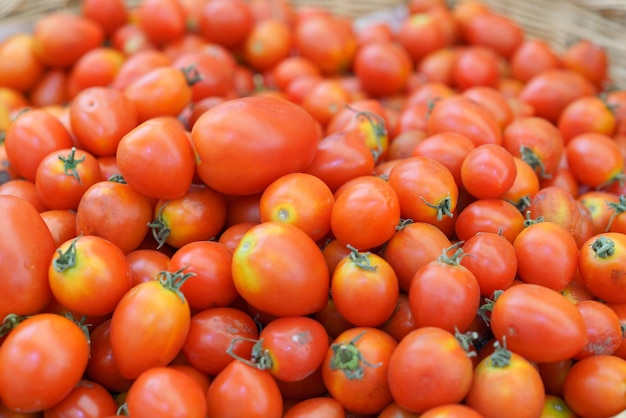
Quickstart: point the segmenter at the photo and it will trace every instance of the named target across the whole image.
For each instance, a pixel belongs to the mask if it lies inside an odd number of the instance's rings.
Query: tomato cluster
[[[0,288],[0,417],[239,417],[285,418],[324,417],[609,417],[626,410],[626,170],[626,91],[611,86],[606,51],[586,40],[578,40],[559,53],[542,40],[529,38],[513,19],[496,14],[478,1],[410,0],[400,21],[353,21],[313,5],[296,7],[285,0],[144,0],[133,9],[120,0],[83,0],[80,14],[58,12],[39,18],[32,33],[15,34],[0,42]]]

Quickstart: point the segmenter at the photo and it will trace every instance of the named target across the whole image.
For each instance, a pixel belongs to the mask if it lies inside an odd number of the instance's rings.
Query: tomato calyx
[[[484,303],[480,306],[478,310],[478,314],[483,321],[484,321],[486,325],[490,326],[490,315],[489,315],[492,311],[495,303],[498,298],[504,291],[502,290],[496,290],[490,298],[485,298]]]
[[[84,154],[82,158],[78,159],[75,158],[76,147],[72,147],[68,155],[66,156],[60,155],[58,156],[59,160],[63,162],[64,166],[64,172],[66,175],[74,177],[80,185],[82,183],[79,174],[77,170],[78,165],[84,161],[86,157]]]
[[[121,174],[115,174],[113,175],[107,179],[107,181],[114,182],[122,184],[127,184],[126,180],[124,178]]]
[[[346,108],[355,112],[355,118],[365,118],[372,130],[376,143],[376,148],[370,150],[374,158],[374,162],[377,163],[383,152],[383,138],[387,138],[388,134],[384,119],[379,115],[370,111],[360,111],[346,104]]]
[[[413,221],[415,220],[408,218],[402,218],[396,227],[396,231],[400,231],[402,230],[409,225],[415,222]]]
[[[191,65],[181,69],[182,72],[185,78],[188,85],[191,86],[203,80],[204,79],[203,75],[199,72],[195,65]]]
[[[441,263],[452,266],[459,266],[461,261],[463,257],[468,256],[472,257],[472,255],[464,252],[462,248],[464,241],[459,241],[447,248],[443,249],[437,260]],[[452,252],[449,256],[448,254]]]
[[[534,169],[538,173],[540,177],[544,179],[548,179],[552,177],[552,174],[546,173],[545,166],[540,157],[536,153],[536,152],[529,147],[524,145],[520,146],[520,158]]]
[[[469,358],[477,356],[476,351],[472,350],[474,347],[474,341],[479,338],[479,334],[474,331],[468,331],[462,334],[455,326],[455,333],[454,335],[457,340]]]
[[[622,172],[618,172],[606,181],[596,186],[596,190],[604,190],[615,183],[618,183],[620,186],[624,186],[623,185],[626,180],[626,175]]]
[[[184,273],[184,270],[189,266],[185,266],[173,272],[167,271],[160,271],[157,275],[157,279],[163,287],[176,293],[183,303],[184,303],[186,299],[184,295],[180,289],[185,282],[190,278],[196,276],[194,272]]]
[[[606,227],[605,232],[609,230],[615,218],[620,214],[626,212],[626,195],[620,195],[618,202],[608,202],[607,204],[613,212],[610,217]]]
[[[444,215],[449,217],[453,217],[452,206],[452,199],[449,194],[442,199],[436,204],[430,203],[427,199],[422,196],[419,196],[422,201],[429,207],[437,211],[437,218],[436,216],[437,221],[441,221]]]
[[[495,348],[493,352],[489,357],[492,367],[499,368],[504,368],[509,366],[511,361],[512,356],[512,352],[506,348],[506,339],[503,335],[503,342],[501,345],[499,341],[494,341],[494,346]]]
[[[361,253],[354,247],[349,244],[348,243],[347,248],[351,251],[349,255],[351,261],[360,269],[373,272],[377,270],[377,265],[371,265],[371,262],[368,256],[371,253],[367,252]]]
[[[333,354],[330,360],[330,370],[342,370],[346,377],[351,380],[359,380],[363,378],[365,370],[364,366],[375,368],[379,367],[383,364],[381,363],[372,364],[365,359],[355,343],[364,335],[366,331],[363,331],[352,339],[348,341],[340,343],[335,343],[330,346]]]
[[[536,218],[532,218],[531,215],[531,211],[526,211],[526,217],[523,223],[523,227],[526,228],[535,224],[540,223],[545,221],[545,219],[542,215]]]
[[[615,254],[615,245],[614,241],[609,238],[604,236],[600,236],[591,244],[591,248],[597,257],[604,258],[608,258]]]
[[[242,362],[247,365],[261,370],[271,370],[274,364],[269,350],[263,347],[264,340],[262,338],[257,340],[255,339],[244,337],[234,337],[231,341],[226,351],[229,355],[237,360]],[[251,359],[249,360],[240,356],[234,352],[235,344],[241,341],[250,342],[254,343],[251,352]]]
[[[89,328],[92,324],[86,324],[85,322],[87,318],[86,316],[82,316],[80,320],[78,320],[74,317],[72,313],[68,312],[67,312],[62,315],[66,318],[71,321],[77,325],[83,333],[86,339],[89,344],[91,343],[91,340]]]
[[[0,325],[0,338],[6,335],[24,320],[29,316],[22,316],[15,314],[11,313],[6,316]]]
[[[78,235],[70,244],[66,251],[57,250],[58,257],[53,260],[53,267],[56,272],[61,273],[71,268],[76,266],[77,261],[76,258],[77,254],[76,247],[76,243],[82,235]]]
[[[531,196],[527,194],[527,195],[522,196],[516,201],[510,199],[506,199],[506,201],[510,203],[514,206],[521,212],[523,212],[530,206],[531,202]]]
[[[160,207],[156,217],[151,223],[148,223],[148,227],[152,229],[152,234],[157,243],[157,249],[160,249],[166,242],[170,235],[171,231],[165,222],[163,216],[163,209],[167,206],[168,202],[167,202]]]

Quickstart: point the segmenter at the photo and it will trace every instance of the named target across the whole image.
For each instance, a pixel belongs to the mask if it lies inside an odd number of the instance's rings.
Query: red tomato
[[[310,89],[300,103],[301,107],[315,119],[322,127],[326,127],[329,122],[335,117],[337,113],[347,105],[352,99],[349,91],[336,79],[322,78],[313,84]]]
[[[187,193],[192,182],[196,167],[193,148],[181,123],[176,118],[162,117],[151,119],[140,124],[124,136],[119,143],[116,154],[116,160],[120,171],[125,181],[134,189],[145,196],[157,199],[178,199]],[[148,173],[144,167],[151,167]]]
[[[67,79],[67,96],[71,100],[83,90],[92,87],[100,86],[104,87],[109,85],[114,80],[126,57],[121,51],[109,46],[102,46],[90,50],[78,59],[69,72]]]
[[[201,35],[205,37],[208,41],[216,43],[232,50],[234,50],[243,45],[245,40],[252,29],[254,24],[254,17],[249,3],[241,0],[218,0],[205,3],[198,18],[198,29]]]
[[[470,194],[479,199],[496,198],[500,196],[512,186],[515,180],[517,173],[517,169],[512,155],[505,148],[500,145],[494,144],[484,144],[477,147],[468,153],[461,166],[461,173],[462,185]]]
[[[530,361],[547,362],[561,361],[570,358],[584,347],[587,342],[586,327],[582,316],[574,304],[558,292],[540,285],[523,283],[509,287],[497,297],[491,312],[491,328],[495,337],[499,341],[506,339],[506,344],[511,350]]]
[[[376,414],[383,410],[393,399],[389,388],[388,373],[391,357],[397,347],[397,343],[392,337],[379,329],[366,327],[354,327],[340,334],[332,343],[328,350],[322,366],[322,376],[325,384],[331,396],[342,404],[345,409],[360,414]]]
[[[279,62],[288,57],[291,51],[293,40],[293,35],[291,27],[284,21],[277,19],[269,19],[256,22],[247,36],[243,46],[243,56],[246,63],[252,68],[259,71],[265,71],[274,68]]]
[[[626,360],[614,356],[604,355],[599,355],[584,359],[573,365],[564,382],[564,399],[573,411],[580,416],[613,416],[626,408],[626,401],[619,387],[626,377]]]
[[[27,201],[14,196],[0,195],[0,211],[3,215],[0,219],[0,227],[5,237],[0,242],[0,253],[3,254],[0,264],[4,272],[0,277],[0,282],[3,288],[0,298],[0,317],[4,318],[11,313],[19,315],[30,315],[41,311],[51,300],[52,296],[48,280],[48,268],[55,249],[53,238],[45,223],[39,214]]]
[[[5,405],[11,409],[26,413],[41,411],[58,404],[68,395],[80,380],[87,366],[89,355],[89,343],[82,328],[70,319],[56,314],[41,313],[28,317],[12,329],[0,347],[0,383],[0,398]],[[34,359],[38,367],[33,367]]]
[[[320,137],[315,120],[301,108],[284,100],[268,97],[249,97],[231,100],[216,106],[206,112],[197,120],[192,129],[192,139],[196,149],[199,161],[197,168],[199,177],[210,187],[218,191],[229,194],[242,195],[261,192],[273,181],[285,174],[304,170],[312,163]],[[263,155],[264,163],[262,167],[257,164],[259,155]],[[239,167],[234,173],[232,167]],[[244,125],[240,120],[247,120]]]
[[[539,373],[533,364],[517,353],[509,351],[505,348],[499,347],[491,354],[485,358],[475,367],[471,386],[464,403],[486,417],[514,416],[521,418],[529,418],[539,416],[544,406],[545,400],[544,387]],[[494,386],[500,389],[494,392]]]
[[[350,255],[342,259],[337,265],[334,271],[331,282],[331,294],[338,311],[348,321],[356,326],[367,326],[372,327],[379,326],[391,316],[397,306],[399,287],[398,280],[394,271],[390,264],[378,255],[370,253],[361,253],[352,246]],[[362,306],[368,306],[367,312],[363,311]]]
[[[53,237],[55,248],[59,247],[62,243],[75,237],[76,237],[76,213],[71,210],[48,210],[40,213],[41,216]]]
[[[9,195],[21,198],[30,204],[40,213],[48,209],[39,196],[37,192],[35,183],[32,181],[20,178],[10,180],[0,184],[0,195]]]
[[[524,226],[524,217],[514,205],[504,200],[498,199],[480,199],[468,204],[458,215],[455,225],[455,230],[457,238],[463,241],[467,240],[479,232],[490,232],[503,235],[512,244],[516,237],[522,230]]]
[[[2,79],[2,86],[23,92],[29,91],[36,83],[44,73],[44,65],[39,60],[36,54],[36,42],[33,34],[22,33],[18,33],[7,37],[0,44],[0,79]]]
[[[44,411],[44,418],[61,418],[73,415],[82,416],[88,418],[93,418],[116,414],[118,406],[113,397],[103,386],[95,382],[82,379],[65,398],[60,402]]]
[[[568,166],[574,175],[581,184],[587,185],[593,188],[601,188],[609,186],[612,182],[623,181],[624,176],[623,172],[625,165],[625,160],[615,140],[608,136],[603,134],[591,132],[586,132],[578,135],[572,138],[567,144],[565,149]]]
[[[623,283],[626,278],[626,235],[613,232],[608,232],[592,236],[581,247],[579,257],[579,269],[582,281],[593,295],[609,303],[626,303],[626,288]]]
[[[314,241],[304,232],[295,226],[278,222],[265,222],[251,228],[245,233],[233,254],[232,273],[235,286],[242,298],[251,305],[265,313],[278,316],[307,315],[321,310],[326,304],[330,283],[327,266],[321,251]],[[272,262],[268,263],[269,258]]]
[[[399,45],[389,41],[382,41],[368,44],[358,49],[354,58],[354,71],[364,92],[373,97],[379,97],[390,96],[405,92],[412,68],[411,58],[407,50],[403,48]]]
[[[508,59],[513,55],[524,41],[524,30],[513,18],[495,13],[488,13],[475,16],[466,23],[463,27],[463,32],[465,40],[471,45],[480,45],[492,49],[500,55]]]
[[[235,69],[236,63],[232,53],[219,45],[209,44],[198,47],[197,49],[182,53],[175,59],[172,65],[182,70],[192,66],[201,78],[191,86],[192,92],[192,99],[194,103],[206,98],[225,97],[232,93],[235,86]]]
[[[239,361],[233,361],[215,377],[207,392],[208,416],[231,417],[267,418],[281,418],[283,411],[283,402],[279,388],[272,375],[268,371],[249,366]]]
[[[592,234],[599,234],[606,231],[610,231],[610,225],[615,221],[620,209],[620,197],[611,192],[595,190],[590,190],[578,196],[577,201],[587,208],[590,214],[592,222]]]
[[[560,58],[550,45],[545,40],[537,39],[525,39],[519,46],[510,58],[510,66],[511,74],[515,79],[526,82],[536,75],[546,70],[559,68],[561,64]]]
[[[562,55],[563,66],[582,75],[600,90],[604,87],[608,80],[608,63],[609,59],[607,50],[601,46],[593,43],[590,39],[582,39],[570,45],[569,45]]]
[[[322,416],[328,418],[346,418],[346,412],[340,403],[332,398],[328,397],[315,397],[298,402],[286,411],[282,418],[313,418]]]
[[[401,45],[409,54],[414,63],[418,63],[428,54],[441,49],[446,45],[447,40],[441,26],[433,16],[426,11],[421,13],[413,13],[401,22],[398,31],[397,38]]]
[[[530,204],[527,209],[527,215],[530,211],[530,216],[534,219],[542,217],[544,221],[552,222],[560,225],[570,232],[577,242],[581,234],[581,213],[575,198],[565,190],[557,186],[542,187],[536,194],[531,197]]]
[[[131,386],[126,397],[126,402],[128,413],[135,417],[142,418],[154,418],[177,417],[202,418],[206,416],[207,408],[207,402],[205,394],[200,386],[183,372],[169,367],[154,367],[140,374]]]
[[[596,355],[611,355],[618,349],[622,341],[622,330],[619,317],[615,311],[605,304],[596,300],[583,300],[575,304],[581,313],[585,321],[588,338],[588,342],[584,348],[573,356],[578,360]]]
[[[605,100],[595,96],[585,96],[572,101],[568,106],[564,108],[558,120],[557,125],[561,133],[566,144],[573,138],[580,134],[592,132],[611,136],[615,133],[617,126],[616,118],[613,110]]]
[[[112,352],[117,366],[122,376],[128,379],[135,379],[148,369],[168,365],[181,350],[188,332],[190,323],[190,307],[179,289],[187,278],[181,274],[162,272],[157,280],[140,283],[134,287],[121,298],[112,315],[110,336]]]
[[[461,91],[478,86],[496,87],[501,76],[500,71],[500,64],[499,57],[494,50],[480,45],[472,45],[459,50],[452,69],[452,73],[453,85]]]
[[[145,281],[156,280],[160,271],[169,270],[170,262],[170,256],[164,253],[154,249],[137,249],[126,254],[126,258],[130,267],[133,286]]]
[[[123,0],[85,0],[82,5],[81,13],[86,17],[98,23],[103,29],[106,36],[109,37],[114,33],[114,31],[126,23],[128,18],[128,11]]]
[[[139,5],[136,11],[136,15],[138,26],[155,45],[159,45],[182,37],[186,29],[186,16],[180,2],[173,0],[144,0]]]
[[[159,67],[168,67],[172,62],[169,56],[162,51],[152,48],[135,52],[128,56],[122,65],[111,84],[111,87],[121,92],[129,85],[152,70]]]
[[[382,245],[394,234],[396,226],[400,220],[400,206],[397,193],[390,184],[380,178],[369,175],[355,178],[344,184],[340,189],[335,192],[335,203],[332,208],[330,221],[331,231],[335,238],[345,244],[349,244],[358,249],[365,250]],[[369,228],[362,228],[366,223]]]

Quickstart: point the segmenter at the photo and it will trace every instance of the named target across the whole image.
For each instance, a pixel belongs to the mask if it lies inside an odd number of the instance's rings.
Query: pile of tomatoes
[[[513,19],[494,13],[478,1],[409,0],[401,21],[353,21],[312,5],[297,8],[285,0],[145,0],[132,9],[120,0],[83,0],[80,14],[57,12],[39,18],[32,32],[11,35],[0,42],[0,288],[0,417],[105,417],[124,415],[134,418],[475,417],[610,417],[626,410],[626,168],[626,91],[612,84],[605,50],[581,38],[559,53],[542,40],[529,38]]]

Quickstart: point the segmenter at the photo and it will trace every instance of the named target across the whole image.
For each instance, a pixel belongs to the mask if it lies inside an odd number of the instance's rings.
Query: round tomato
[[[354,58],[354,71],[364,92],[373,97],[381,97],[404,93],[406,89],[413,65],[411,61],[411,57],[405,48],[400,45],[390,41],[380,41],[367,44],[358,49]]]
[[[444,132],[432,135],[425,138],[414,146],[411,150],[411,155],[429,157],[441,163],[448,168],[454,179],[457,186],[462,185],[461,172],[462,164],[465,158],[475,147],[474,143],[467,137],[461,134],[450,132]],[[392,143],[392,148],[394,143],[398,140],[397,136]]]
[[[19,33],[6,37],[0,44],[0,76],[3,86],[23,92],[29,91],[35,84],[44,72],[44,65],[37,57],[35,51],[35,37],[31,34],[23,33]]]
[[[197,151],[197,169],[199,177],[211,188],[227,194],[243,195],[261,192],[272,182],[281,176],[292,172],[303,171],[312,163],[321,136],[315,121],[306,111],[296,105],[285,100],[269,97],[248,97],[227,101],[210,109],[198,118],[191,131],[192,139]],[[262,160],[264,164],[257,164]]]
[[[461,166],[461,177],[463,187],[471,194],[478,199],[497,198],[513,186],[517,173],[517,169],[512,155],[503,146],[494,144],[484,144],[475,148],[468,153]]]
[[[61,418],[69,416],[101,417],[116,414],[118,406],[111,393],[101,385],[95,382],[83,379],[79,381],[69,394],[60,402],[49,408],[44,411],[44,418]]]
[[[83,329],[73,321],[61,315],[42,313],[28,317],[12,329],[0,347],[0,398],[4,404],[13,410],[27,413],[41,411],[53,406],[63,400],[72,390],[84,374],[88,361],[90,349],[88,340]],[[33,368],[33,360],[37,366]]]
[[[457,238],[464,241],[469,239],[479,232],[488,232],[500,234],[506,238],[512,244],[516,237],[524,228],[524,217],[514,205],[504,200],[498,199],[480,199],[470,203],[462,209],[457,218],[455,225],[455,230]]]
[[[254,25],[254,17],[249,3],[241,0],[219,0],[206,3],[202,9],[198,18],[198,31],[209,41],[228,48],[232,50],[242,46]]]
[[[345,418],[346,413],[342,405],[334,399],[330,397],[316,397],[300,401],[286,411],[282,418],[313,418],[322,416],[328,418]]]
[[[47,210],[39,213],[41,216],[53,237],[55,248],[56,248],[66,241],[76,237],[76,212],[71,210]]]
[[[588,338],[588,342],[582,350],[574,355],[574,358],[578,360],[595,355],[612,355],[619,347],[622,341],[623,329],[622,331],[620,320],[617,314],[612,308],[601,302],[596,300],[583,300],[576,303],[576,306],[581,313],[585,321]]]
[[[570,358],[584,347],[588,340],[584,319],[576,306],[565,297],[556,291],[540,285],[522,283],[507,288],[498,296],[493,305],[490,318],[491,328],[495,337],[499,341],[506,341],[507,346],[514,352],[528,360],[542,362],[551,362],[564,360]]]
[[[595,188],[600,188],[608,186],[612,183],[618,181],[624,181],[624,176],[623,172],[625,164],[624,156],[622,154],[619,147],[613,138],[604,134],[592,132],[586,132],[573,137],[567,144],[565,149],[568,166],[574,175],[580,183]]]
[[[593,295],[609,303],[626,303],[626,235],[614,232],[609,232],[591,236],[581,247],[579,257],[579,269],[582,280],[585,285]]]
[[[560,58],[547,41],[540,39],[525,39],[519,46],[510,58],[510,66],[511,74],[515,79],[526,82],[539,73],[545,70],[558,68],[560,65]]]
[[[423,412],[434,407],[451,403],[459,403],[467,394],[471,386],[473,364],[469,356],[454,335],[440,328],[425,326],[413,331],[400,341],[390,358],[388,376],[391,393],[395,402],[401,407],[413,412]]]

